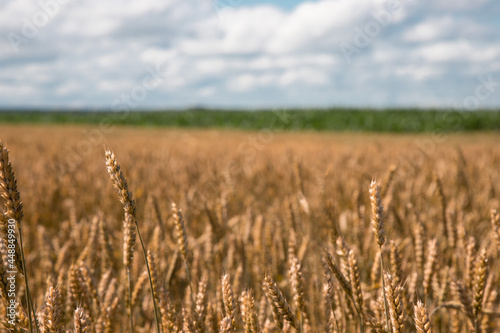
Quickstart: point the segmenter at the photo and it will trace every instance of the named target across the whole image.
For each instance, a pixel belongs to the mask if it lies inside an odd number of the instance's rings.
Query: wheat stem
[[[132,300],[131,277],[130,268],[127,268],[128,287],[129,304],[130,328],[130,332],[132,333],[134,332],[133,319],[133,313]]]
[[[155,314],[155,320],[157,328],[157,333],[161,333],[160,324],[160,322],[158,316],[158,312],[157,305],[154,293],[154,289],[151,274],[150,267],[145,246],[140,232],[139,227],[136,220],[137,235],[138,234],[141,245],[143,251],[144,257],[146,264],[150,285],[151,293],[152,295]]]
[[[114,154],[110,150],[106,150],[105,155],[106,164],[108,173],[110,176],[113,186],[116,190],[125,212],[125,214],[129,214],[133,218],[139,238],[147,268],[155,313],[155,320],[157,328],[157,332],[161,333],[160,322],[158,316],[158,311],[154,293],[154,289],[151,274],[149,262],[147,256],[147,252],[140,231],[136,215],[136,209],[132,194],[128,189],[128,185],[119,164],[117,162]]]
[[[384,306],[384,310],[386,322],[386,330],[389,331],[391,327],[390,328],[390,324],[388,312],[388,306],[386,293],[385,288],[386,290],[384,275],[384,270],[383,257],[382,252],[383,254],[382,245],[380,248],[380,257],[381,275],[383,292]]]

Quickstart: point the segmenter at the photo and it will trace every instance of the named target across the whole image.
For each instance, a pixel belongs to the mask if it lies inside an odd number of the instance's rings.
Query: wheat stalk
[[[380,186],[376,180],[372,180],[370,186],[369,192],[372,211],[371,223],[373,232],[376,238],[377,243],[379,247],[381,274],[382,286],[384,301],[384,305],[386,321],[386,329],[389,330],[390,329],[389,320],[388,307],[386,293],[384,273],[383,254],[383,247],[386,241],[385,236],[385,232],[383,220],[383,207],[380,195]]]
[[[129,304],[130,332],[134,332],[133,318],[132,297],[132,289],[131,274],[130,272],[133,258],[135,242],[136,238],[135,226],[133,221],[133,217],[129,214],[125,214],[123,224],[124,235],[123,248],[123,261],[125,268],[127,272]]]
[[[155,296],[153,291],[154,289],[151,274],[150,267],[147,256],[147,252],[142,238],[136,216],[136,209],[132,194],[129,190],[127,182],[116,159],[114,154],[109,150],[105,150],[105,160],[108,173],[111,179],[112,184],[116,191],[119,199],[123,206],[124,212],[130,216],[134,222],[141,245],[148,272],[155,313],[155,320],[157,328],[157,332],[161,333],[160,325],[160,321],[158,317],[158,313]]]

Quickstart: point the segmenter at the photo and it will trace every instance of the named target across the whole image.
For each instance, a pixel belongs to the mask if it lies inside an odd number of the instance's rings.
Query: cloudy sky
[[[497,0],[325,0],[311,1],[289,0],[270,1],[256,0],[40,0],[0,0],[0,108],[20,107],[61,108],[148,109],[202,106],[254,108],[276,106],[299,107],[303,106],[320,107],[340,106],[359,107],[448,107],[483,108],[500,107],[500,49],[500,5]]]

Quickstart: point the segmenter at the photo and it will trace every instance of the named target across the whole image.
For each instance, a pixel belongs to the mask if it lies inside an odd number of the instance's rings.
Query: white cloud
[[[445,37],[452,32],[452,29],[457,28],[456,24],[456,20],[453,19],[453,17],[448,16],[438,18],[434,17],[427,20],[418,24],[412,28],[406,31],[402,36],[403,40],[410,42],[425,42],[435,40],[439,38]]]
[[[426,92],[427,100],[437,104],[463,100],[480,75],[496,74],[500,69],[500,41],[494,15],[494,1],[406,1],[322,0],[302,3],[290,11],[271,5],[252,5],[249,1],[238,7],[215,8],[212,1],[178,0],[109,1],[85,0],[74,1],[42,0],[43,5],[25,0],[6,2],[0,13],[0,66],[0,93],[4,105],[50,106],[54,105],[110,107],[111,103],[137,85],[152,71],[160,67],[162,83],[151,91],[139,107],[203,104],[243,106],[248,105],[304,105],[308,103],[352,105],[390,105],[423,103],[417,91]],[[22,37],[26,24],[33,24],[33,15],[43,11],[43,6],[57,1],[61,3],[43,26],[39,26],[35,35],[25,39],[16,53],[8,38],[10,32]],[[355,34],[378,25],[378,32],[356,47]],[[339,46],[342,42],[351,44],[355,49],[348,64]],[[500,105],[500,97],[498,93],[485,102],[489,105]],[[378,21],[374,17],[385,18],[386,22]]]
[[[198,93],[199,95],[205,97],[214,95],[216,93],[216,89],[213,87],[205,87],[200,89],[199,88]]]
[[[284,53],[296,50],[303,50],[313,46],[323,38],[329,34],[337,35],[335,29],[344,29],[351,26],[353,22],[356,22],[368,12],[369,6],[367,2],[347,1],[322,1],[311,3],[305,3],[298,7],[290,14],[286,18],[282,18],[269,43],[269,52]]]
[[[279,79],[279,83],[283,86],[287,86],[296,83],[303,83],[313,85],[323,85],[329,83],[329,77],[323,72],[316,70],[312,70],[308,68],[302,68],[300,69],[291,69],[285,72]]]
[[[403,66],[395,68],[395,74],[404,78],[409,78],[415,81],[421,81],[433,77],[441,75],[444,71],[438,66],[424,66],[406,65],[408,66]]]
[[[273,75],[267,74],[262,75],[248,74],[242,74],[233,79],[228,82],[228,89],[240,92],[252,90],[258,87],[264,87],[269,85],[272,83],[277,81],[277,77]]]
[[[478,22],[464,17],[455,17],[449,14],[442,16],[434,16],[430,17],[424,21],[418,23],[414,26],[403,33],[402,40],[409,42],[423,43],[447,39],[452,39],[458,36],[469,39],[478,38],[488,33],[489,27],[482,25],[482,22]]]
[[[0,96],[1,96],[6,99],[14,97],[14,99],[18,100],[20,99],[22,95],[35,94],[37,93],[36,88],[30,85],[24,84],[25,85],[20,84],[15,86],[7,84],[0,84]]]
[[[75,80],[70,80],[66,81],[55,89],[55,93],[58,95],[67,95],[77,93],[83,89],[81,88],[84,88],[81,83]],[[98,83],[99,90],[100,89],[101,89],[105,91],[116,91],[118,87],[117,88],[116,82],[104,81],[102,81]]]
[[[474,9],[482,6],[487,3],[496,1],[494,0],[476,0],[472,1],[468,0],[437,0],[432,2],[433,7],[442,10],[465,10],[463,11]]]
[[[470,41],[460,39],[455,41],[445,42],[439,42],[426,45],[420,47],[415,50],[415,55],[418,59],[420,57],[429,62],[450,62],[454,61],[461,62],[481,62],[495,60],[500,54],[500,46],[483,46],[479,47]]]

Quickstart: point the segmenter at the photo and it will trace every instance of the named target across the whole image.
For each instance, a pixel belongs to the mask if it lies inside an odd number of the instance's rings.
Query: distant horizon
[[[182,128],[229,128],[245,130],[261,130],[269,127],[278,120],[283,122],[283,129],[290,130],[347,131],[408,132],[438,132],[473,131],[500,131],[500,112],[481,110],[459,112],[455,110],[377,109],[298,109],[276,108],[274,109],[248,110],[211,110],[201,109],[142,111],[61,111],[0,111],[0,124],[49,124],[61,126],[72,124],[85,124],[91,126],[106,127],[115,125],[122,126],[136,126]]]
[[[424,112],[428,111],[449,112],[500,112],[500,106],[496,107],[488,107],[470,110],[447,107],[401,107],[397,106],[391,107],[375,107],[371,106],[347,107],[336,106],[326,107],[286,107],[278,106],[255,108],[233,107],[190,106],[174,108],[150,108],[123,110],[114,110],[102,108],[64,108],[38,107],[6,107],[0,106],[0,113],[9,112],[79,112],[84,113],[88,112],[107,113],[130,112],[174,112],[197,111],[217,111],[254,112],[278,110],[298,111],[302,111],[306,112],[311,111],[372,111],[376,112],[381,111],[420,111]]]

